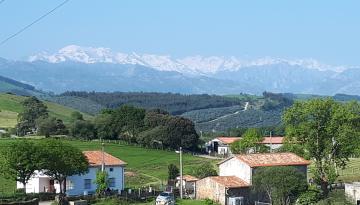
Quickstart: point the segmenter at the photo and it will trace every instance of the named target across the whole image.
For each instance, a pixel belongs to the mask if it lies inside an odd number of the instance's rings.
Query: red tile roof
[[[250,185],[246,182],[235,176],[212,176],[214,177],[209,177],[209,178],[217,183],[218,183],[228,188],[234,188],[245,187],[249,187]]]
[[[283,144],[284,138],[285,137],[279,136],[273,136],[271,137],[264,137],[264,140],[260,143],[263,144]]]
[[[189,175],[183,175],[183,180],[187,181],[188,182],[192,182],[200,180],[199,179],[193,176]],[[176,178],[178,179],[179,180],[180,180],[180,176]]]
[[[262,142],[259,143],[264,144],[283,144],[284,138],[285,137],[279,136],[275,136],[271,137],[265,136]],[[240,137],[224,137],[223,136],[215,138],[219,140],[223,143],[226,144],[230,144],[234,142],[243,139]]]
[[[262,154],[251,154],[237,155],[235,156],[237,159],[242,161],[247,164],[251,167],[259,167],[274,166],[278,166],[299,165],[309,165],[310,161],[306,160],[299,156],[293,153],[264,153]]]
[[[83,151],[83,153],[86,157],[88,160],[90,166],[101,166],[103,157],[102,155],[102,151]],[[125,165],[127,164],[123,161],[105,152],[104,153],[104,158],[105,166],[118,166]]]
[[[241,139],[241,137],[218,137],[215,139],[217,139],[224,143],[225,144],[230,144]]]

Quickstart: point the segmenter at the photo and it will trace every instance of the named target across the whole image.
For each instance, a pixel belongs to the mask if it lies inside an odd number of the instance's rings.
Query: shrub
[[[315,187],[310,187],[309,189],[301,194],[300,195],[297,200],[296,203],[298,205],[303,205],[314,204],[318,202],[321,198],[321,192]]]

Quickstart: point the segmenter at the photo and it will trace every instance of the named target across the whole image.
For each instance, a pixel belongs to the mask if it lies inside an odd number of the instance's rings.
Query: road
[[[218,121],[218,120],[226,118],[230,116],[236,115],[243,111],[244,111],[248,110],[249,104],[249,102],[246,102],[244,108],[241,110],[236,111],[236,112],[225,115],[222,116],[206,122],[202,122],[202,123],[206,123]]]

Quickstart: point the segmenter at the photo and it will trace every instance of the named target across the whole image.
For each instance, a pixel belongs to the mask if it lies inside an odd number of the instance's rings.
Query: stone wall
[[[39,201],[36,197],[36,199],[33,199],[28,201],[24,201],[8,202],[0,202],[0,205],[39,205]]]
[[[219,184],[212,180],[211,179],[210,177],[207,177],[196,182],[196,199],[210,199],[215,201],[221,204],[222,205],[226,205],[225,200],[226,202],[225,191],[225,187]]]

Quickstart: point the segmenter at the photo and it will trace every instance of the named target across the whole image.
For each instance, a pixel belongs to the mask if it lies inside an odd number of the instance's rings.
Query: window
[[[67,180],[66,183],[66,190],[69,190],[74,189],[74,185],[73,181],[69,180]]]
[[[84,189],[91,189],[91,179],[84,179]]]
[[[113,168],[111,166],[110,171],[111,172],[113,172]]]
[[[115,187],[115,178],[108,178],[108,181],[109,187]]]

